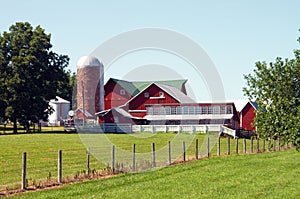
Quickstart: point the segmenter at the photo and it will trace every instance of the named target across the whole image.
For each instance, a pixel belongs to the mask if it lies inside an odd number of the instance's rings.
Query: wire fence
[[[106,146],[98,146],[80,149],[76,148],[72,149],[58,150],[50,148],[48,151],[38,151],[40,150],[27,151],[22,154],[7,156],[1,159],[0,188],[0,192],[2,192],[19,189],[33,189],[55,185],[66,182],[81,180],[87,178],[97,178],[103,176],[110,175],[122,172],[136,172],[151,168],[164,166],[187,161],[215,156],[229,155],[234,154],[246,154],[285,150],[293,146],[289,144],[283,145],[279,140],[261,140],[252,138],[250,139],[235,139],[209,135],[202,138],[204,140],[194,139],[190,144],[183,140],[176,142],[168,141],[164,146],[153,143],[145,145],[141,144],[134,144],[128,147],[130,150],[125,150],[120,147],[112,145],[108,147]]]

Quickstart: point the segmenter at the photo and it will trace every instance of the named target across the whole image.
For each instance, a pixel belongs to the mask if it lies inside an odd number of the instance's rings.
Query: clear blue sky
[[[10,25],[18,21],[29,21],[33,26],[40,25],[48,32],[52,34],[52,43],[56,52],[70,56],[70,69],[76,72],[76,62],[82,56],[88,54],[104,41],[120,33],[139,28],[150,27],[167,28],[183,34],[193,39],[204,49],[213,61],[222,78],[227,99],[240,99],[245,98],[242,93],[242,88],[245,84],[242,75],[253,71],[255,61],[272,61],[277,57],[293,57],[293,49],[299,48],[298,42],[300,23],[299,1],[295,0],[281,1],[277,0],[251,1],[234,0],[190,1],[113,1],[93,1],[89,0],[81,1],[61,1],[54,0],[50,1],[30,0],[13,0],[1,2],[0,23],[0,32],[7,31]],[[107,74],[106,79],[110,76],[120,78],[119,71],[116,67]],[[207,100],[206,97],[199,95],[196,100]],[[133,64],[123,59],[122,64]]]

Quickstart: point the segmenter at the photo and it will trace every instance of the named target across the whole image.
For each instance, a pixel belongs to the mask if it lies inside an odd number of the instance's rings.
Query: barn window
[[[161,106],[159,109],[160,111],[159,110],[159,115],[165,115],[165,108]]]
[[[184,106],[183,109],[183,111],[184,115],[188,115],[189,113],[189,107],[188,106]]]
[[[220,106],[213,106],[213,114],[220,114]]]
[[[232,106],[227,106],[226,109],[226,114],[232,114],[233,110],[232,112]]]
[[[153,108],[151,107],[147,107],[147,115],[153,115]]]
[[[171,110],[170,106],[167,106],[165,107],[166,115],[170,115],[171,114]]]
[[[120,92],[121,95],[125,95],[125,89],[121,89]]]
[[[220,109],[220,113],[222,114],[226,114],[226,106],[221,106]]]
[[[147,92],[145,92],[144,95],[145,98],[149,98],[149,93]]]
[[[177,114],[180,115],[182,114],[182,107],[178,106],[177,109]]]
[[[189,114],[191,115],[195,114],[195,107],[194,106],[190,106],[189,109]]]
[[[197,106],[195,108],[195,114],[198,114],[196,115],[200,114],[200,108],[201,107]]]
[[[208,109],[207,114],[212,114],[213,113],[212,106],[208,106]]]
[[[159,97],[164,97],[164,92],[159,92]]]
[[[153,113],[154,115],[158,115],[159,113],[159,107],[153,107]]]
[[[203,115],[204,114],[207,114],[207,106],[203,106],[201,111]]]
[[[172,115],[176,115],[177,111],[176,110],[176,106],[172,106],[171,109],[171,113]]]
[[[119,118],[118,117],[114,117],[114,121],[115,123],[119,123]]]

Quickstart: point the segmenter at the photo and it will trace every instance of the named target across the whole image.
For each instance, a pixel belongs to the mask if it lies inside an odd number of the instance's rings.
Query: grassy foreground
[[[48,180],[55,180],[57,177],[57,153],[60,148],[63,152],[63,178],[72,177],[78,173],[86,170],[86,147],[78,134],[50,133],[42,133],[38,134],[22,134],[0,135],[0,142],[1,147],[0,154],[0,191],[11,189],[16,189],[21,187],[22,153],[27,151],[27,178],[29,185],[41,183]],[[205,135],[201,134],[192,135],[188,134],[183,134],[179,135],[174,133],[157,133],[156,134],[148,133],[135,134],[104,134],[110,143],[120,148],[124,151],[116,150],[116,162],[127,163],[131,164],[131,157],[132,145],[136,143],[137,163],[141,162],[141,154],[149,163],[151,160],[151,144],[154,142],[158,151],[162,148],[166,149],[169,140],[172,144],[172,162],[182,158],[175,155],[175,151],[180,154],[182,153],[182,141],[191,140],[191,145],[186,145],[187,153],[187,158],[195,158],[195,140],[199,139],[199,156],[204,154],[205,149],[202,144],[205,139]],[[89,140],[96,141],[99,147],[90,148],[92,152],[101,151],[100,156],[106,155],[109,163],[111,156],[111,146],[105,146],[100,142],[103,136],[95,135],[87,135]],[[107,163],[103,163],[93,155],[91,159],[91,169],[101,169],[105,167]],[[221,154],[227,154],[227,138],[221,138]],[[167,163],[167,154],[165,152],[157,153],[157,161],[161,161]],[[231,153],[235,154],[234,139],[231,142]],[[216,155],[217,147],[214,145],[211,152],[212,155]],[[240,142],[239,153],[242,153],[242,139]],[[248,153],[250,149],[248,140],[247,145]],[[179,138],[176,141],[175,137]]]
[[[138,173],[129,173],[110,178],[67,185],[59,189],[55,189],[36,192],[29,192],[15,197],[18,198],[298,198],[300,194],[300,154],[293,149],[292,150],[271,153],[259,154],[236,155],[220,157],[216,157],[187,163],[180,165],[168,167],[160,169],[154,169],[146,172]]]

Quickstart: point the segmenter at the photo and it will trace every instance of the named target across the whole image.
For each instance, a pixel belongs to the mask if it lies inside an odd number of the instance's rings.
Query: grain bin
[[[53,108],[53,112],[48,116],[49,124],[49,125],[54,126],[59,126],[63,124],[63,120],[66,120],[68,117],[68,113],[70,109],[70,102],[61,98],[57,96],[56,97],[56,98],[50,100],[49,105]]]

